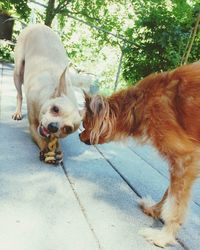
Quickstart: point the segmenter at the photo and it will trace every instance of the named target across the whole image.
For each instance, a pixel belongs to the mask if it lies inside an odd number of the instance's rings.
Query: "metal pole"
[[[183,62],[183,65],[188,63],[188,59],[191,52],[192,47],[196,36],[197,34],[200,21],[200,12],[197,17],[197,20],[195,26],[193,30],[193,33],[192,33],[190,42],[186,53],[185,58]]]
[[[1,117],[1,109],[2,99],[2,95],[3,81],[3,75],[4,71],[3,73],[4,69],[4,62],[2,62],[4,61],[0,62],[1,67],[1,71],[0,76],[1,76],[0,81],[0,119]]]
[[[116,91],[118,85],[120,74],[122,61],[124,53],[125,44],[124,42],[122,49],[120,46],[121,50],[121,54],[119,63],[117,72],[115,81],[114,86],[114,91]]]

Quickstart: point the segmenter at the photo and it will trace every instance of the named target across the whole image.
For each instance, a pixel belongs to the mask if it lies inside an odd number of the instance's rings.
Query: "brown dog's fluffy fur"
[[[80,135],[80,139],[87,144],[95,144],[118,140],[131,136],[143,143],[147,140],[150,140],[160,153],[163,156],[168,160],[170,173],[170,184],[161,201],[153,206],[149,206],[145,201],[141,201],[141,207],[145,213],[154,217],[159,217],[163,219],[165,223],[164,227],[160,231],[155,229],[145,229],[141,233],[152,243],[162,247],[174,241],[177,232],[184,219],[185,214],[193,182],[198,177],[200,170],[200,65],[200,61],[195,63],[177,68],[173,71],[149,75],[134,86],[128,88],[115,93],[109,97],[105,97],[98,95],[91,97],[85,94],[86,107],[86,111],[83,123],[85,129]]]

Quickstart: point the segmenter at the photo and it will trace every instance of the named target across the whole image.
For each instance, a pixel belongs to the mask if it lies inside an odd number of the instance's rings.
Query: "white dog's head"
[[[81,117],[78,110],[73,94],[69,88],[71,88],[70,84],[70,80],[68,75],[65,70],[61,76],[60,81],[58,86],[55,90],[53,96],[42,105],[39,116],[39,120],[38,133],[43,137],[47,137],[51,134],[53,134],[57,137],[62,138],[75,131],[80,127]]]

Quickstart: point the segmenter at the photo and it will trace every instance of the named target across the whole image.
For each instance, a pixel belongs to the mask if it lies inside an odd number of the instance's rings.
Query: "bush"
[[[168,6],[165,0],[159,1],[152,0],[150,1],[143,1],[143,6],[136,6],[137,16],[137,20],[133,28],[126,30],[126,35],[128,39],[134,42],[135,46],[127,46],[124,51],[125,54],[123,62],[123,75],[126,81],[131,84],[153,72],[165,71],[179,66],[187,44],[190,35],[191,29],[196,20],[195,14],[196,10],[185,1],[174,1],[173,6]],[[193,45],[191,54],[189,58],[189,62],[199,60],[199,54],[200,48],[199,37],[196,37],[195,42]]]
[[[13,55],[13,46],[11,45],[0,45],[0,61],[10,62],[14,62]]]

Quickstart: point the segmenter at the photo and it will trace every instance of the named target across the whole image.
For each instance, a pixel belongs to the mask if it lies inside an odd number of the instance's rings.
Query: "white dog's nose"
[[[57,122],[53,122],[47,125],[49,126],[47,128],[50,133],[56,133],[58,131],[59,127]]]

